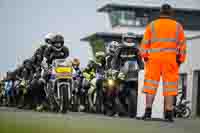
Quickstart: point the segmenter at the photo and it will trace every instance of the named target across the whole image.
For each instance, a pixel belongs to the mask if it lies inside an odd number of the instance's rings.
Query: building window
[[[132,11],[113,11],[115,10],[111,11],[109,15],[110,15],[110,20],[113,28],[114,27],[119,25],[120,26],[131,26],[142,27],[146,26],[149,20],[148,15],[147,17],[144,13],[144,16],[138,16],[137,17],[136,12]]]
[[[110,15],[109,13],[110,20],[112,27],[119,25],[121,18],[121,12],[119,11],[111,11]]]

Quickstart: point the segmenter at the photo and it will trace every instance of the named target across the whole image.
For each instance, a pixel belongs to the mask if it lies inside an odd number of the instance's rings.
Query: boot
[[[152,110],[152,108],[146,108],[145,111],[145,113],[143,117],[142,116],[142,120],[151,120]]]
[[[164,116],[166,121],[169,122],[174,122],[173,117],[173,111],[167,111],[163,114],[166,114]]]

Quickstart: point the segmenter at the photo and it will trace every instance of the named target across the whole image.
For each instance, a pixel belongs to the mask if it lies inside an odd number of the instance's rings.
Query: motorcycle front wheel
[[[137,91],[136,90],[132,90],[131,89],[130,94],[128,97],[128,111],[129,117],[133,118],[136,117],[137,111]]]
[[[68,92],[68,88],[69,90],[68,86],[63,85],[63,86],[60,87],[61,97],[60,111],[63,113],[66,113],[68,110],[69,103]]]
[[[191,115],[191,109],[189,107],[185,107],[185,108],[182,115],[183,118],[189,118]]]

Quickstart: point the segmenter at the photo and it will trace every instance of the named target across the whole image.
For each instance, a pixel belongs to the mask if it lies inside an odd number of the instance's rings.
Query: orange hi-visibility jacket
[[[146,28],[143,39],[141,45],[141,56],[144,58],[152,59],[173,60],[177,60],[181,63],[183,63],[185,61],[186,55],[186,42],[182,25],[177,22],[174,20],[168,17],[162,17],[150,23]]]

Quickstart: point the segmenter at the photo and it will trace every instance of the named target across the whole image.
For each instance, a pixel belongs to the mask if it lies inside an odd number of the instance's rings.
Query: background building
[[[168,3],[175,7],[176,18],[184,27],[187,40],[187,46],[188,54],[186,62],[181,66],[180,71],[180,77],[179,88],[183,90],[186,95],[186,99],[191,101],[190,107],[192,108],[192,112],[193,116],[196,115],[200,116],[200,58],[199,60],[200,54],[199,50],[200,48],[200,0],[173,0],[169,1],[155,0],[100,0],[98,3],[98,7],[97,11],[104,14],[107,19],[106,20],[110,25],[110,30],[97,32],[89,36],[83,38],[80,40],[90,42],[91,47],[92,45],[93,52],[100,50],[103,50],[107,43],[113,40],[120,41],[123,33],[131,32],[137,35],[140,41],[145,30],[145,26],[159,15],[159,11],[160,7],[163,3]]]

